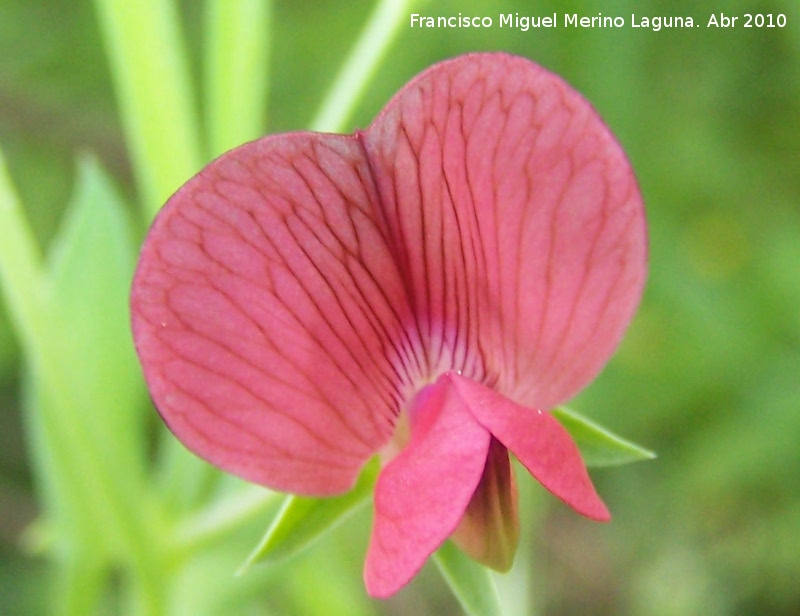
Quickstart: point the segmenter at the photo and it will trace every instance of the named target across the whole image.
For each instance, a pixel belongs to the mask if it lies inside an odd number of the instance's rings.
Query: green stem
[[[444,579],[468,616],[501,616],[503,612],[491,573],[487,568],[473,561],[457,548],[449,539],[433,554],[433,559]]]
[[[380,0],[362,31],[349,56],[338,73],[317,114],[310,125],[311,130],[318,131],[341,132],[361,97],[365,88],[398,32],[402,23],[408,18],[410,8],[413,4],[413,0]]]
[[[268,69],[272,0],[207,0],[205,26],[207,37],[205,64],[206,124],[211,155],[216,156],[231,148],[260,136],[264,129],[269,70]]]
[[[60,562],[57,572],[56,585],[56,600],[53,612],[59,616],[83,616],[96,613],[100,597],[107,572],[100,561],[94,556],[77,550],[70,554],[66,562]]]
[[[161,205],[178,186],[198,170],[203,161],[196,110],[186,55],[176,8],[172,0],[147,0],[139,2],[124,0],[94,0],[116,90],[117,98],[140,192],[148,216],[154,215]]]
[[[150,553],[136,559],[129,573],[128,585],[129,607],[125,613],[134,615],[147,616],[165,616],[169,613],[167,596],[168,584],[166,578],[168,572],[163,560],[158,561],[152,558],[156,555]]]

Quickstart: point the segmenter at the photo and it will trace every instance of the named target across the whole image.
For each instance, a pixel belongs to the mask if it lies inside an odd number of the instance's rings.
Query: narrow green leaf
[[[409,10],[413,4],[413,0],[379,0],[345,62],[342,66],[315,117],[310,124],[310,129],[317,131],[342,132],[346,123],[362,95],[364,90],[404,22],[408,19]]]
[[[618,436],[609,430],[575,412],[565,407],[558,407],[552,411],[553,416],[557,419],[572,436],[580,450],[586,465],[592,467],[599,467],[619,465],[642,460],[652,459],[656,457],[655,453]]]
[[[270,27],[272,10],[272,0],[207,0],[206,6],[205,28],[207,37],[205,65],[206,121],[211,156],[216,156],[231,148],[261,136],[264,129],[269,70]]]
[[[144,441],[142,416],[144,389],[130,334],[128,310],[128,297],[135,261],[132,226],[121,198],[95,159],[83,156],[79,161],[75,193],[65,212],[61,226],[50,251],[45,280],[51,290],[59,323],[63,324],[58,333],[62,341],[61,347],[70,355],[59,359],[68,367],[71,385],[80,396],[81,413],[92,421],[83,420],[97,445],[106,465],[118,465],[118,480],[125,479],[130,489],[135,477],[143,480],[147,447]]]
[[[177,9],[174,0],[150,0],[142,2],[115,0],[94,0],[116,91],[117,99],[140,192],[148,216],[153,216],[164,202],[179,186],[199,169],[203,162],[195,98]]]
[[[274,520],[261,542],[248,558],[242,568],[242,573],[254,564],[264,561],[273,562],[290,558],[316,541],[367,502],[372,492],[379,470],[379,461],[376,457],[366,465],[353,489],[343,495],[324,499],[292,496],[287,497],[282,508]]]
[[[0,152],[0,226],[3,236],[0,246],[0,289],[7,303],[9,316],[26,352],[30,352],[43,342],[42,337],[43,327],[48,321],[41,282],[42,257],[19,201],[6,168],[2,152]]]
[[[433,559],[454,595],[468,616],[498,616],[502,615],[502,609],[492,575],[488,569],[472,560],[448,540],[433,554]]]
[[[41,255],[0,154],[0,226],[3,230],[4,237],[0,244],[0,287],[6,302],[13,327],[21,343],[26,362],[26,369],[23,374],[23,403],[27,442],[31,455],[31,461],[45,513],[58,533],[86,536],[88,532],[88,520],[85,515],[92,503],[90,494],[84,491],[85,484],[75,471],[74,456],[67,442],[52,435],[42,395],[35,388],[44,380],[52,377],[52,369],[58,367],[58,362],[50,360],[53,333],[59,330],[53,327],[52,299],[43,285],[43,267]],[[67,489],[77,483],[77,489]]]
[[[11,197],[10,184],[0,168],[0,221],[12,240],[0,248],[0,275],[14,315],[21,310],[26,312],[16,320],[27,362],[23,375],[26,428],[34,472],[59,553],[69,558],[92,552],[99,560],[118,558],[125,553],[141,572],[152,571],[153,543],[159,541],[159,527],[153,524],[153,503],[145,496],[136,465],[125,459],[125,446],[116,447],[127,435],[109,434],[102,414],[111,417],[115,408],[98,410],[96,404],[108,402],[112,393],[98,393],[98,388],[115,386],[116,379],[97,387],[98,372],[85,373],[87,359],[81,354],[96,352],[85,348],[80,336],[90,336],[86,344],[102,344],[103,332],[93,330],[79,313],[83,309],[97,318],[96,328],[104,328],[107,321],[92,311],[119,310],[101,297],[107,285],[123,293],[124,279],[111,281],[121,270],[114,265],[116,250],[125,251],[121,233],[114,230],[114,221],[123,229],[127,224],[105,210],[119,206],[109,191],[101,189],[100,170],[87,163],[79,177],[77,197],[67,209],[50,267],[45,270],[36,254],[19,204]],[[86,277],[81,289],[96,286],[85,299],[73,286],[82,275]],[[158,595],[159,579],[150,577],[147,581],[154,597]],[[120,245],[111,248],[97,233]],[[124,306],[117,318],[126,322]],[[111,334],[110,344],[123,344]],[[109,361],[118,367],[113,352]],[[107,358],[92,356],[100,364]],[[108,261],[99,265],[86,260]],[[98,302],[100,306],[90,306],[86,301]]]

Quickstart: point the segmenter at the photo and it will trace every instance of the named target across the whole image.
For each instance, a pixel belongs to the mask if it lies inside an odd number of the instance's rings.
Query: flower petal
[[[490,443],[490,434],[475,421],[447,375],[443,375],[436,383],[423,389],[414,401],[411,411],[411,438],[407,445],[380,473],[375,490],[375,513],[372,535],[365,565],[364,577],[368,592],[374,597],[387,597],[407,583],[430,556],[457,527],[483,474]]]
[[[391,437],[395,418],[406,393],[397,365],[414,364],[402,325],[411,320],[406,294],[385,237],[386,231],[374,205],[378,200],[358,139],[331,135],[291,134],[264,138],[227,153],[194,177],[171,198],[153,225],[143,249],[132,289],[132,318],[135,341],[154,403],[176,436],[195,453],[230,472],[280,490],[316,496],[340,492],[350,488],[364,462]]]
[[[466,404],[475,419],[495,437],[514,453],[526,469],[546,488],[579,513],[595,520],[606,521],[611,518],[608,510],[594,489],[577,447],[565,429],[548,412],[522,407],[495,391],[471,380],[457,375],[452,375],[452,380],[461,398]]]
[[[472,54],[435,65],[410,82],[390,102],[362,137],[384,209],[392,250],[397,256],[422,339],[427,341],[426,362],[432,376],[451,369],[496,388],[522,405],[548,409],[573,396],[597,374],[617,345],[639,301],[646,272],[646,236],[642,203],[632,170],[620,146],[588,102],[558,77],[522,58],[501,54]]]

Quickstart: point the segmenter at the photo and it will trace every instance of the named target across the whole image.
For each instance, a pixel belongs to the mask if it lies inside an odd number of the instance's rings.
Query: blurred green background
[[[800,5],[794,0],[720,0],[705,9],[687,1],[499,1],[493,9],[478,1],[422,2],[416,12],[434,15],[492,15],[493,29],[412,30],[404,23],[348,127],[365,126],[396,89],[431,62],[468,51],[501,49],[528,57],[559,73],[594,104],[627,150],[647,202],[650,236],[650,276],[643,304],[620,350],[601,377],[572,404],[575,408],[658,453],[656,461],[592,473],[615,518],[609,526],[587,522],[551,499],[540,496],[525,478],[522,522],[532,520],[521,563],[501,584],[501,592],[528,594],[541,614],[681,614],[795,614],[800,603],[800,150]],[[94,8],[88,0],[0,0],[0,144],[40,246],[48,247],[74,185],[76,155],[93,151],[116,181],[133,212],[138,200]],[[457,614],[453,599],[432,568],[388,602],[366,600],[360,578],[369,517],[364,511],[287,567],[265,568],[237,579],[239,598],[203,608],[214,614]],[[29,554],[21,537],[39,510],[23,429],[21,351],[0,301],[0,614],[49,614],[52,572],[45,557]],[[305,128],[374,3],[368,1],[300,3],[278,0],[274,6],[268,132]],[[694,29],[500,29],[499,13],[544,14],[575,12],[587,15],[692,15],[702,26]],[[225,546],[190,565],[223,587],[267,523],[266,518]],[[785,13],[786,28],[718,29],[704,27],[710,14]],[[201,81],[201,2],[179,2],[196,80]],[[186,581],[184,612],[191,615],[192,584]]]

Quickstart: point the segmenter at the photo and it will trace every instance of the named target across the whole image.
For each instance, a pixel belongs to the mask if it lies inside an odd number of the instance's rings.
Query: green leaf
[[[206,34],[205,59],[206,124],[209,135],[210,155],[217,156],[229,149],[261,136],[264,129],[269,70],[269,52],[271,33],[272,0],[207,0],[205,7],[205,26]]]
[[[273,562],[290,558],[316,541],[367,502],[372,492],[379,470],[379,461],[376,457],[366,465],[352,490],[343,495],[324,499],[292,496],[287,497],[284,504],[260,543],[247,559],[239,572],[243,572],[256,563],[264,561]]]
[[[95,0],[95,6],[108,60],[140,194],[149,217],[153,216],[169,196],[201,167],[203,160],[195,98],[176,0],[149,0],[145,2],[128,2],[117,0]]]
[[[437,551],[433,556],[433,560],[456,598],[468,616],[498,616],[502,614],[502,610],[496,588],[491,573],[488,569],[472,560],[448,540]]]
[[[59,230],[53,241],[43,273],[43,283],[48,290],[49,336],[40,352],[46,355],[45,362],[54,369],[41,373],[37,404],[43,413],[58,419],[55,423],[45,420],[48,448],[61,447],[69,443],[102,482],[95,486],[98,498],[109,499],[109,507],[116,510],[118,521],[133,516],[142,518],[146,458],[148,454],[143,429],[144,389],[130,334],[128,310],[128,295],[135,262],[135,250],[131,223],[122,200],[98,162],[91,156],[79,158],[75,191],[65,210]],[[77,478],[86,473],[76,467],[73,471]],[[63,489],[71,490],[76,486],[64,485]]]
[[[559,407],[551,411],[553,415],[572,436],[580,450],[586,465],[590,467],[599,467],[619,465],[642,460],[652,459],[656,457],[655,453],[618,436],[609,430],[575,412],[565,407]]]
[[[55,315],[61,325],[58,334],[62,341],[61,348],[69,355],[59,359],[69,370],[70,384],[79,396],[82,418],[73,418],[86,424],[102,453],[104,464],[119,464],[119,478],[128,481],[144,472],[146,451],[142,429],[144,390],[139,367],[134,353],[129,324],[128,297],[135,261],[135,251],[130,220],[120,197],[95,159],[83,156],[79,161],[75,193],[65,212],[61,226],[50,251],[45,279],[52,293]]]
[[[156,561],[164,530],[146,480],[149,445],[145,433],[144,388],[130,333],[128,309],[128,296],[135,263],[134,230],[123,201],[97,160],[88,156],[79,159],[75,192],[66,209],[43,273],[43,283],[49,292],[51,320],[42,373],[32,383],[38,403],[31,412],[39,415],[40,449],[45,462],[51,452],[58,452],[61,475],[55,477],[61,496],[68,493],[81,502],[65,515],[80,515],[80,535],[69,537],[79,559],[91,549],[98,552],[98,557],[125,560],[135,564],[142,605],[153,614],[162,601],[163,584]],[[41,473],[53,473],[52,465],[44,464]]]
[[[48,317],[45,311],[45,300],[41,286],[41,254],[35,239],[6,168],[2,152],[0,152],[0,226],[3,236],[0,246],[0,291],[7,304],[9,317],[25,351],[30,354],[44,341],[42,328],[48,323]]]
[[[43,283],[43,267],[41,255],[0,155],[0,227],[4,232],[4,238],[0,245],[0,284],[15,331],[21,342],[26,361],[22,382],[23,402],[27,444],[47,525],[53,527],[62,549],[65,537],[72,551],[84,540],[90,539],[92,528],[89,514],[103,508],[90,489],[95,476],[81,477],[91,466],[85,464],[85,449],[75,446],[77,439],[71,436],[76,433],[70,421],[60,422],[69,432],[61,434],[56,427],[62,419],[48,402],[60,383],[69,382],[69,377],[64,375],[71,365],[61,361],[57,337],[65,328],[56,325],[52,290]]]
[[[86,159],[81,165],[75,197],[67,209],[48,264],[43,267],[31,238],[21,207],[13,197],[10,184],[0,168],[0,222],[13,240],[0,249],[0,278],[26,354],[26,369],[23,374],[26,430],[33,468],[47,518],[55,532],[54,547],[62,557],[82,562],[92,559],[99,562],[122,557],[123,552],[137,563],[141,585],[147,587],[147,598],[157,604],[161,580],[152,575],[153,543],[160,539],[151,502],[144,489],[144,446],[139,447],[132,408],[140,406],[143,396],[128,332],[127,290],[133,265],[133,249],[124,208],[97,164]]]

